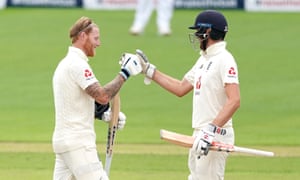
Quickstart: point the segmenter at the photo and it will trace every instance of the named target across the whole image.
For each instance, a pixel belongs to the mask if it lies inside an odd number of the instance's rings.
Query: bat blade
[[[191,148],[193,144],[194,140],[195,139],[191,136],[181,134],[174,132],[169,131],[167,130],[161,129],[160,132],[160,138],[173,144],[174,144],[188,148]]]
[[[117,93],[112,100],[111,104],[112,104],[111,108],[112,114],[111,120],[109,124],[108,131],[107,141],[106,156],[105,166],[105,170],[108,176],[109,176],[111,164],[112,163],[113,149],[115,139],[117,130],[118,118],[119,118],[120,106],[120,98],[119,93]]]
[[[274,153],[269,151],[265,151],[256,149],[241,147],[223,143],[219,142],[213,142],[211,146],[210,145],[210,150],[216,151],[231,152],[237,152],[255,155],[262,156],[266,156],[270,157],[274,156]],[[161,139],[162,139],[169,142],[183,147],[190,148],[193,146],[194,141],[194,137],[178,133],[162,129],[160,131],[160,135]]]

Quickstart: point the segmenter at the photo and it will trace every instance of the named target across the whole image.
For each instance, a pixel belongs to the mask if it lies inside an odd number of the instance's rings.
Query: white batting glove
[[[124,113],[123,112],[119,112],[118,122],[117,127],[118,130],[122,130],[124,127],[126,123],[126,117]],[[102,120],[108,123],[110,122],[111,118],[111,109],[109,108],[108,110],[104,112],[102,116]]]
[[[207,155],[209,151],[210,146],[212,143],[214,139],[217,126],[216,126],[212,124],[208,124],[208,125],[201,129],[197,135],[196,134],[195,140],[193,144],[192,149],[195,153],[199,155],[199,157],[202,155]]]
[[[120,73],[124,78],[126,80],[132,75],[136,75],[142,72],[142,67],[139,58],[138,59],[137,55],[128,53],[124,53],[121,57],[119,63],[121,66],[121,71]]]
[[[144,82],[147,86],[148,85],[151,83],[151,78],[152,80],[155,70],[156,70],[156,66],[155,66],[149,62],[148,58],[147,57],[140,49],[136,49],[136,52],[137,58],[138,56],[141,63],[142,69],[142,73],[144,73],[146,77],[145,77]]]

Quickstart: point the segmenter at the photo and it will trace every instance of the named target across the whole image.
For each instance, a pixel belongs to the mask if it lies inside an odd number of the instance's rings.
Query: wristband
[[[154,64],[149,64],[149,65],[146,71],[146,75],[147,77],[152,79],[155,71],[156,70],[156,66],[152,65]]]
[[[221,135],[225,135],[227,133],[226,130],[227,129],[221,128],[220,127],[213,125],[215,124],[210,123],[207,128],[207,130],[209,130],[211,132],[216,133]]]
[[[119,74],[122,76],[123,76],[123,77],[126,81],[130,76],[129,72],[125,69],[123,68],[122,68]]]
[[[207,130],[213,133],[215,133],[217,129],[217,126],[213,125],[215,124],[209,123],[207,127],[208,129]]]

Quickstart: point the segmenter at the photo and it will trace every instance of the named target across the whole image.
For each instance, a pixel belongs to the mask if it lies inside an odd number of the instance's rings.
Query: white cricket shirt
[[[239,83],[238,76],[238,72],[237,65],[231,53],[226,50],[226,42],[222,41],[211,46],[207,48],[205,52],[201,50],[201,55],[193,67],[185,74],[185,78],[194,86],[193,103],[192,126],[194,128],[201,128],[214,120],[223,107],[227,99],[225,91],[225,83]],[[223,127],[228,127],[232,126],[232,119],[230,119]]]
[[[84,146],[95,146],[96,137],[94,129],[94,99],[85,92],[85,89],[90,85],[98,81],[94,75],[92,70],[88,63],[88,59],[82,50],[70,46],[66,57],[60,62],[55,71],[53,78],[54,104],[55,104],[55,128],[52,141],[55,154],[56,153],[60,153],[72,150]]]

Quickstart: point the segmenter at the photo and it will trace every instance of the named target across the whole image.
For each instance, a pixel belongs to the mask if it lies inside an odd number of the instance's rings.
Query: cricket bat
[[[109,176],[111,164],[112,162],[113,151],[114,141],[116,136],[118,120],[119,116],[120,108],[120,98],[119,93],[117,93],[112,100],[111,104],[111,108],[112,114],[111,120],[109,124],[108,130],[107,143],[106,153],[105,170],[108,176]]]
[[[274,153],[269,151],[265,151],[256,149],[241,147],[228,144],[226,144],[219,142],[213,142],[211,146],[210,145],[210,150],[216,151],[231,152],[236,152],[250,154],[254,155],[263,156],[273,157],[274,155]],[[162,129],[160,131],[160,135],[161,139],[162,139],[169,142],[183,147],[190,148],[193,146],[194,138],[194,137],[169,131]]]

